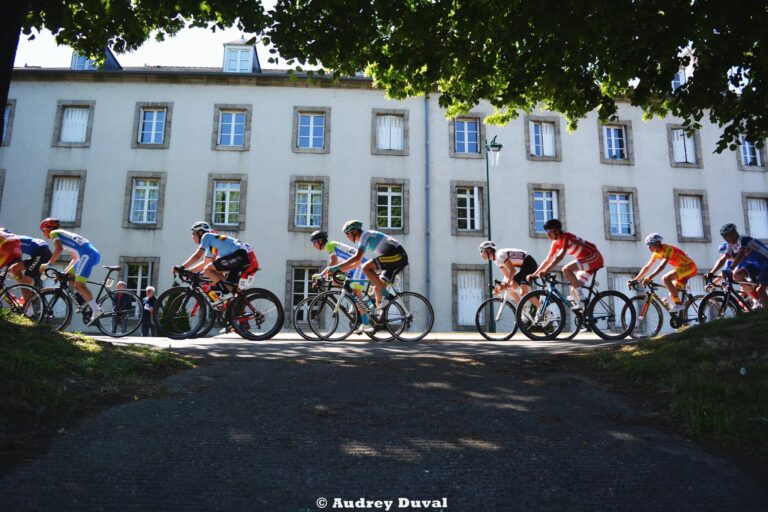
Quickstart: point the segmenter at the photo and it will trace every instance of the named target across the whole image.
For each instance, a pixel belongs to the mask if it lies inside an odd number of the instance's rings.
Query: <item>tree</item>
[[[109,46],[118,53],[137,49],[152,35],[161,40],[176,33],[185,26],[208,27],[213,30],[226,28],[234,25],[246,32],[259,32],[263,30],[268,20],[261,0],[84,0],[77,2],[62,0],[13,0],[4,3],[3,14],[0,18],[0,105],[6,105],[17,45],[21,33],[32,37],[34,31],[48,28],[56,37],[57,43],[71,46],[77,51],[98,63],[102,62],[105,56],[104,49]],[[0,122],[0,138],[4,128]]]
[[[448,108],[449,115],[466,111],[484,99],[496,109],[489,122],[502,124],[538,106],[565,114],[571,128],[589,112],[596,109],[602,122],[611,119],[617,112],[616,100],[624,99],[643,110],[647,118],[672,113],[694,128],[705,117],[723,129],[716,150],[735,149],[740,133],[761,146],[768,133],[768,100],[764,86],[768,76],[768,4],[763,0],[741,0],[738,4],[717,0],[384,0],[277,0],[265,37],[290,64],[295,60],[324,65],[336,75],[348,75],[364,69],[394,99],[440,91],[440,105]],[[671,83],[676,71],[692,63],[694,71],[688,82],[673,92]]]

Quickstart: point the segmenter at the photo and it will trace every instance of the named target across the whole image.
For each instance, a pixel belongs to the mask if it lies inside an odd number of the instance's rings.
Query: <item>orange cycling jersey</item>
[[[666,259],[671,266],[675,268],[682,267],[687,267],[694,264],[693,260],[683,251],[677,247],[666,244],[661,244],[660,250],[652,252],[652,259],[655,260]]]
[[[571,255],[581,262],[596,259],[601,256],[596,246],[592,243],[576,236],[569,232],[563,232],[560,238],[553,241],[551,247],[548,257],[549,259],[564,249]]]
[[[19,238],[7,232],[0,231],[0,268],[10,264],[22,258],[21,242]]]

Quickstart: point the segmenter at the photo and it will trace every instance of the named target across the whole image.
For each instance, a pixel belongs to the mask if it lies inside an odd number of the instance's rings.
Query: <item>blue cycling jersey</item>
[[[28,257],[33,257],[37,255],[39,251],[43,250],[48,248],[46,241],[26,236],[18,236],[18,238],[21,242],[21,247],[23,256]]]
[[[49,238],[54,239],[59,239],[62,243],[64,249],[76,256],[78,258],[86,254],[90,255],[95,253],[98,254],[98,250],[85,238],[75,233],[74,233],[60,229],[49,232]]]
[[[768,246],[759,240],[748,236],[740,236],[736,243],[727,245],[726,254],[734,256],[740,253],[744,253],[743,263],[751,263],[758,266],[762,266],[768,264]]]
[[[223,235],[212,233],[207,233],[202,236],[199,248],[205,250],[205,258],[218,258],[228,256],[240,249],[246,250],[244,244],[237,239]]]

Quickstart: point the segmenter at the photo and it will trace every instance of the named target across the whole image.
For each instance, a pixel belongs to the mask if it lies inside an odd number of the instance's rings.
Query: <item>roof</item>
[[[254,36],[248,39],[242,38],[238,39],[228,42],[224,43],[224,45],[254,45],[256,42],[256,37]]]

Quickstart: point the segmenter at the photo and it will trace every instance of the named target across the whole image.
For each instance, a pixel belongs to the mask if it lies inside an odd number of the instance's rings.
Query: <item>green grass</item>
[[[635,392],[640,393],[667,408],[681,423],[692,438],[755,454],[768,461],[768,312],[760,311],[736,318],[723,320],[689,328],[684,331],[659,338],[592,352],[584,356],[590,364],[625,382]]]
[[[116,346],[98,343],[82,334],[60,333],[33,324],[24,318],[6,316],[0,317],[0,454],[14,458],[14,452],[19,451],[21,444],[34,444],[39,440],[29,439],[30,433],[38,433],[43,438],[53,430],[69,423],[90,412],[121,402],[161,395],[165,392],[158,380],[171,374],[193,367],[193,361],[167,350],[159,350],[142,346]]]

